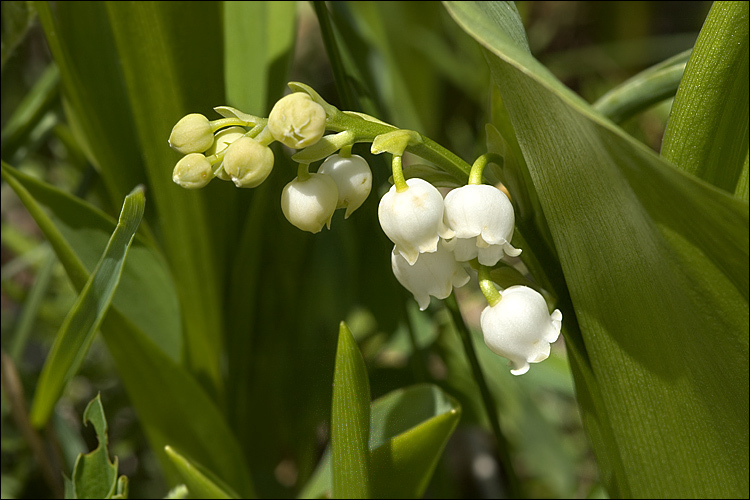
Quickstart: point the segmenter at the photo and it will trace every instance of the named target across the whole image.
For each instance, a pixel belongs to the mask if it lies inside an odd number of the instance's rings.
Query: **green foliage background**
[[[505,155],[505,168],[488,173],[504,180],[517,213],[516,245],[534,282],[563,313],[563,337],[549,359],[518,379],[483,344],[477,322],[484,301],[472,285],[456,292],[523,488],[527,496],[748,496],[748,11],[746,3],[570,2],[328,2],[59,2],[2,2],[3,289],[3,497],[47,497],[58,493],[78,454],[96,446],[78,416],[99,390],[110,424],[109,444],[134,497],[164,496],[171,487],[184,482],[195,496],[315,497],[333,486],[334,495],[392,495],[394,483],[407,495],[443,497],[499,496],[505,489],[480,392],[460,343],[455,318],[437,301],[423,314],[394,279],[388,262],[391,245],[377,224],[377,200],[388,189],[389,164],[363,144],[354,147],[374,168],[373,194],[348,221],[336,213],[331,230],[310,236],[285,221],[277,199],[297,170],[288,152],[274,144],[276,168],[258,189],[240,190],[217,180],[201,191],[185,191],[170,181],[178,156],[165,143],[173,124],[190,111],[214,118],[213,106],[227,105],[264,117],[292,80],[307,83],[338,108],[366,112],[401,128],[417,130],[469,161],[489,150]],[[91,349],[69,343],[68,355],[87,357],[59,399],[40,392],[42,365],[66,315],[89,312],[73,302],[89,280],[104,279],[117,290]],[[122,276],[97,273],[125,198],[137,184],[145,186],[145,213],[134,240],[120,257]],[[499,284],[520,278],[502,267],[493,274]],[[479,459],[494,464],[484,476],[471,468]],[[414,427],[383,425],[396,416]]]

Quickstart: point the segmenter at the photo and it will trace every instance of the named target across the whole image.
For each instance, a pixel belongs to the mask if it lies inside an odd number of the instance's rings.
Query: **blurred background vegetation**
[[[250,375],[261,381],[249,389],[267,409],[249,422],[230,421],[244,442],[258,493],[268,498],[295,495],[310,476],[326,444],[333,357],[338,321],[346,319],[366,358],[374,398],[396,388],[423,381],[435,382],[460,400],[464,409],[461,424],[449,442],[426,497],[495,497],[500,494],[491,437],[463,351],[445,310],[436,306],[421,314],[410,296],[395,283],[386,260],[391,246],[380,232],[375,215],[377,201],[387,183],[388,171],[374,158],[375,191],[361,211],[345,224],[337,214],[331,230],[309,238],[295,233],[276,208],[270,213],[279,241],[263,249],[267,258],[288,244],[299,245],[292,272],[280,275],[272,265],[260,280],[269,290],[298,291],[298,296],[260,299],[258,322],[281,331],[298,330],[298,335],[254,336]],[[54,496],[48,474],[70,473],[76,454],[96,447],[93,430],[82,427],[80,417],[87,403],[100,391],[110,423],[110,453],[120,458],[120,473],[130,477],[130,497],[163,497],[169,489],[103,343],[96,341],[81,370],[58,403],[52,424],[43,435],[50,463],[41,465],[12,412],[9,401],[29,401],[53,338],[77,295],[32,219],[5,182],[2,187],[2,498],[45,498]],[[384,29],[392,45],[409,53],[395,63],[411,62],[401,73],[418,75],[407,86],[414,105],[406,110],[392,94],[370,104],[381,119],[405,128],[415,128],[470,161],[483,152],[489,95],[489,74],[480,50],[436,2],[361,2],[329,8],[365,40]],[[712,2],[518,2],[533,54],[589,103],[646,67],[692,47]],[[2,10],[2,159],[19,169],[85,199],[116,217],[117,209],[66,120],[59,89],[59,78],[38,20],[27,2],[3,2]],[[504,360],[480,350],[480,358],[498,402],[504,428],[516,450],[516,465],[532,497],[603,497],[595,462],[583,432],[562,339],[555,344],[550,359],[519,378],[510,377]],[[306,82],[333,104],[346,109],[339,98],[314,11],[309,3],[299,2],[296,48],[288,80]],[[665,101],[623,123],[623,128],[658,152],[671,102]],[[457,291],[465,321],[476,330],[484,298],[470,286]],[[391,68],[392,48],[371,44],[369,68]],[[385,27],[367,23],[370,10],[380,10],[391,23]],[[352,246],[371,249],[353,262],[340,253]],[[278,317],[287,300],[298,300],[294,317]],[[394,76],[373,71],[373,78],[387,80]],[[288,180],[277,177],[275,190]],[[368,154],[360,144],[354,153]],[[352,287],[359,279],[373,281]],[[33,110],[33,117],[18,111]]]

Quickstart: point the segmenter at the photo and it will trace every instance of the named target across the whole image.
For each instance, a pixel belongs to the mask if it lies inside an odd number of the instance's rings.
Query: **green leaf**
[[[0,66],[4,67],[7,60],[13,52],[16,47],[22,42],[26,34],[33,23],[34,17],[34,12],[27,1],[5,1],[1,3],[2,15],[2,29],[0,32]]]
[[[421,384],[393,391],[372,402],[371,408],[369,448],[371,452],[371,459],[373,498],[421,498],[430,479],[444,447],[460,419],[461,408],[457,401],[436,386],[428,384]],[[298,498],[319,498],[332,490],[330,446],[323,455],[313,476],[300,493]]]
[[[232,105],[252,114],[267,115],[272,105],[283,95],[291,64],[296,34],[296,2],[283,1],[279,2],[226,2],[223,9],[225,58],[225,81],[227,101]]]
[[[331,416],[332,491],[334,498],[369,498],[371,489],[370,478],[370,455],[368,444],[370,429],[370,388],[365,364],[355,340],[346,324],[342,322],[340,326],[333,386],[333,398]]]
[[[373,498],[421,498],[428,485],[443,449],[459,421],[461,413],[459,403],[435,386],[424,384],[394,391],[376,401],[373,405],[373,418],[371,427],[370,446],[373,451],[371,461]]]
[[[127,101],[135,123],[139,147],[143,157],[161,234],[161,241],[173,272],[184,317],[186,363],[219,401],[223,396],[220,364],[224,342],[221,299],[225,275],[221,270],[234,229],[237,191],[230,183],[215,182],[200,191],[186,191],[172,182],[171,171],[180,156],[164,144],[174,124],[183,116],[192,112],[208,112],[223,101],[222,69],[223,53],[221,36],[203,36],[209,33],[219,33],[221,28],[221,4],[209,2],[159,2],[128,4],[108,1],[106,9],[127,93]],[[231,214],[218,218],[213,214]]]
[[[748,39],[749,7],[748,2],[715,2],[700,33],[672,108],[662,144],[662,155],[682,169],[728,192],[739,195],[748,192],[747,178],[741,178],[748,156],[748,111],[749,107],[748,72],[750,56]],[[739,196],[747,202],[748,197]]]
[[[592,110],[539,63],[513,34],[523,25],[512,5],[483,2],[453,2],[445,4],[458,23],[488,50],[488,62],[514,128],[557,253],[565,282],[556,282],[554,292],[560,297],[565,337],[585,425],[593,443],[602,475],[611,496],[748,496],[748,205],[682,172]],[[527,241],[542,230],[531,224],[519,227]],[[554,259],[543,262],[556,275]],[[510,21],[518,28],[508,32],[503,29]]]
[[[59,70],[55,64],[50,64],[41,75],[32,88],[19,104],[3,127],[1,136],[2,148],[2,155],[4,160],[9,160],[20,146],[27,140],[28,136],[34,128],[46,114],[59,97],[59,89],[60,77]]]
[[[182,327],[180,319],[180,308],[175,287],[163,256],[149,241],[138,234],[134,240],[124,267],[118,288],[113,299],[113,307],[117,309],[136,325],[173,360],[180,361],[182,346]],[[63,263],[79,257],[85,270],[85,276],[82,274],[70,279],[85,281],[98,262],[116,225],[115,221],[87,203],[3,164],[2,171],[4,177],[35,217],[45,219],[60,232],[61,241],[50,241],[58,254],[64,254]],[[66,265],[68,274],[77,272]]]
[[[213,498],[218,499],[241,498],[211,473],[200,466],[193,463],[169,446],[166,446],[165,452],[176,468],[189,491],[189,498]]]
[[[252,496],[253,488],[242,451],[219,409],[194,378],[151,339],[130,319],[122,314],[117,307],[112,307],[100,326],[102,335],[147,436],[170,477],[174,479],[176,474],[164,451],[164,445],[171,444],[190,457],[198,457],[227,483],[244,496]],[[22,175],[3,163],[3,176],[19,195],[54,249],[76,289],[82,289],[89,277],[79,252],[83,248],[73,247],[67,237],[86,239],[80,234],[95,234],[103,216],[86,204]],[[46,212],[29,192],[57,201],[51,204],[57,211]],[[67,215],[80,216],[80,233],[68,231],[65,224],[75,220]],[[129,263],[135,260],[132,248]],[[67,214],[58,220],[54,214]],[[146,266],[146,270],[159,269]]]
[[[121,206],[123,197],[136,185],[147,183],[138,147],[132,115],[128,108],[122,74],[103,3],[72,2],[56,6],[54,16],[48,2],[34,2],[52,55],[58,68],[62,89],[64,108],[70,124],[87,157],[102,176],[113,209]]]
[[[115,293],[130,246],[144,213],[145,199],[142,186],[139,186],[125,199],[118,224],[99,262],[87,281],[76,302],[61,326],[41,373],[34,398],[30,418],[34,426],[41,427],[46,423],[65,386],[77,372],[85,358]]]
[[[116,456],[113,464],[110,460],[108,450],[107,422],[99,393],[96,398],[90,401],[83,414],[83,421],[85,425],[90,422],[94,427],[99,445],[96,449],[87,454],[80,454],[76,461],[71,479],[74,496],[71,498],[110,498],[115,494],[118,483],[118,461]]]
[[[606,93],[592,105],[595,110],[619,124],[638,113],[663,100],[675,95],[682,79],[692,49],[689,49],[649,68],[639,73]]]

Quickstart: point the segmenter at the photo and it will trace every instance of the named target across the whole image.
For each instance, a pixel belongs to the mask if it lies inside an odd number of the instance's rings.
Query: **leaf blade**
[[[564,307],[564,334],[572,352],[571,363],[588,429],[596,428],[595,449],[611,494],[626,496],[747,494],[747,365],[747,205],[678,170],[593,111],[501,29],[506,19],[494,19],[498,9],[487,8],[483,2],[446,4],[458,23],[488,49],[488,61],[509,113],[556,247],[565,279],[564,288],[555,291],[563,302],[570,299],[574,308]],[[703,360],[712,356],[721,361],[723,371],[742,381],[738,387],[726,388],[722,374],[702,365]],[[730,400],[715,396],[730,390]],[[521,227],[525,237],[535,227]],[[580,337],[569,326],[580,325]]]
[[[331,421],[332,491],[334,498],[369,498],[371,486],[370,481],[370,454],[368,444],[370,432],[370,391],[367,373],[363,358],[349,329],[343,321],[340,326],[335,369]]]
[[[145,199],[142,186],[135,189],[125,199],[118,224],[110,239],[106,249],[79,296],[76,302],[61,326],[39,379],[31,412],[31,420],[34,426],[40,427],[46,423],[65,386],[80,368],[97,331],[108,310],[118,285],[127,254],[143,215],[145,207]]]

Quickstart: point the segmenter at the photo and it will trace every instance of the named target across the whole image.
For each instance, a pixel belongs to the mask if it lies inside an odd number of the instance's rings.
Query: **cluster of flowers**
[[[401,169],[401,155],[394,155],[394,186],[380,200],[378,215],[382,229],[394,245],[390,260],[395,277],[412,294],[422,310],[428,307],[431,296],[445,300],[455,287],[465,286],[470,279],[464,264],[477,258],[479,266],[495,266],[505,256],[516,257],[522,252],[510,244],[515,224],[512,203],[500,189],[481,183],[481,166],[471,175],[469,184],[452,190],[444,198],[436,187],[421,178],[404,179]],[[174,168],[173,181],[187,189],[204,187],[213,177],[232,181],[239,187],[257,187],[272,171],[274,156],[268,144],[276,140],[291,148],[302,149],[319,143],[326,131],[326,110],[305,92],[295,92],[279,100],[266,120],[226,108],[230,117],[212,122],[198,114],[187,115],[175,125],[169,140],[171,148],[185,155]],[[557,309],[550,316],[545,299],[534,289],[524,286],[511,286],[499,293],[487,280],[482,287],[489,304],[482,312],[480,322],[486,345],[494,352],[510,360],[511,373],[519,375],[527,372],[530,364],[548,358],[551,343],[559,337],[562,315]],[[284,187],[281,198],[282,212],[291,223],[302,230],[317,234],[325,224],[329,227],[336,208],[346,208],[345,219],[364,202],[371,190],[372,174],[366,160],[350,153],[351,146],[341,148],[340,154],[330,154],[315,173],[308,173],[308,164],[301,163],[296,178]]]

